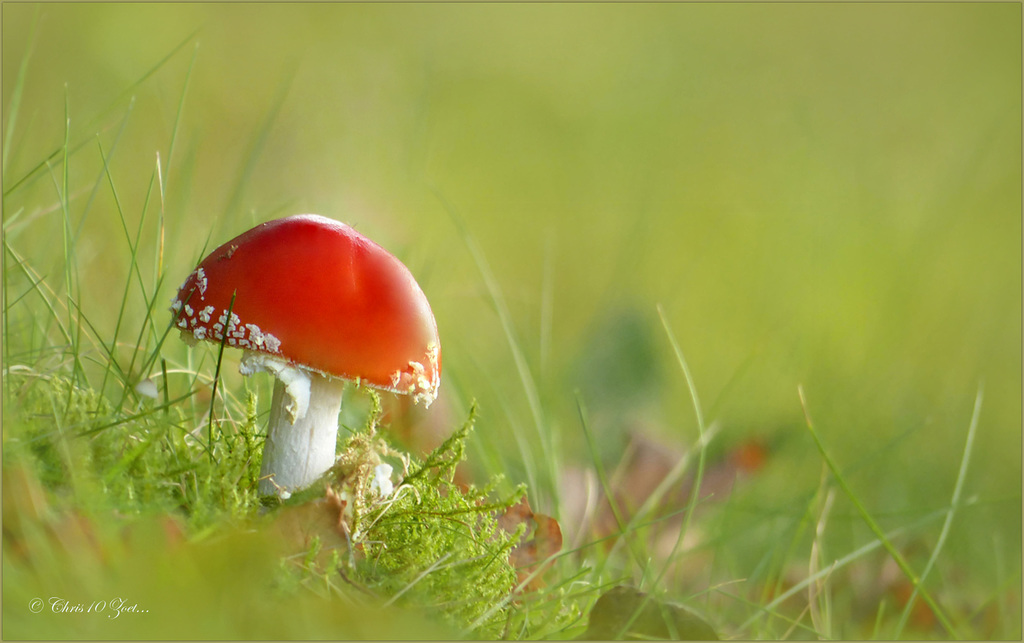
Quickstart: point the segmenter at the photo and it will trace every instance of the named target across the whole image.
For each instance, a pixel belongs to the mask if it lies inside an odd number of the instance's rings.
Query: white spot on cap
[[[421,363],[414,361],[410,361],[409,366],[412,372],[412,381],[409,385],[408,393],[413,395],[414,403],[424,401],[428,407],[436,396],[436,387],[432,386],[433,383],[426,377],[425,370]]]
[[[281,341],[273,335],[269,333],[264,333],[263,337],[265,348],[270,352],[276,353],[280,352]]]
[[[196,272],[196,281],[199,292],[201,297],[204,296],[208,286],[208,281],[203,268],[199,267]]]
[[[263,334],[259,327],[253,324],[246,324],[245,327],[248,331],[249,335],[249,339],[256,348],[260,347],[264,344]]]
[[[389,377],[390,389],[398,393],[412,395],[414,403],[422,402],[428,407],[436,399],[439,382],[439,376],[437,364],[438,350],[436,344],[432,343],[428,348],[427,357],[431,366],[431,378],[427,377],[426,369],[422,363],[417,361],[409,361],[406,370],[395,370]]]
[[[244,323],[238,314],[223,309],[216,317],[217,308],[211,305],[203,307],[198,313],[185,303],[177,302],[177,308],[184,311],[177,323],[179,327],[187,330],[192,329],[194,333],[193,340],[209,340],[219,342],[225,341],[230,346],[236,346],[268,353],[280,354],[281,343],[279,339],[270,333],[266,333],[256,324]]]
[[[409,367],[413,376],[413,381],[409,386],[409,392],[414,392],[417,388],[421,388],[426,379],[424,375],[424,368],[421,363],[414,361],[409,361]]]

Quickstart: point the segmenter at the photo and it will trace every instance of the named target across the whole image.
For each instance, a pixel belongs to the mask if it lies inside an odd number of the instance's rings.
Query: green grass
[[[748,8],[743,20],[710,7],[605,7],[311,7],[189,8],[5,6],[3,186],[3,629],[6,638],[573,638],[585,632],[596,600],[625,584],[647,593],[618,629],[645,626],[641,606],[681,602],[724,638],[1020,638],[1019,295],[1019,220],[1019,147],[1010,146],[1020,102],[944,100],[948,87],[1000,97],[1013,37],[1001,32],[999,10],[887,8],[889,23],[844,7],[845,33],[824,8]],[[414,449],[409,490],[389,504],[367,499],[359,515],[361,558],[337,529],[331,495],[315,489],[279,506],[260,503],[256,489],[271,382],[237,374],[237,356],[212,345],[188,349],[170,329],[169,297],[206,251],[261,220],[312,210],[351,221],[406,261],[431,299],[445,345],[442,397],[429,413],[408,419],[452,437],[434,452],[390,439],[377,399],[354,387],[346,393],[339,445],[351,462],[373,462],[391,449]],[[509,539],[494,523],[525,489],[532,511],[556,518],[566,539],[545,569],[512,570]],[[762,466],[724,487],[746,445],[764,448]],[[282,39],[257,49],[230,36],[272,26]],[[529,53],[552,38],[577,45],[550,61]],[[940,53],[934,42],[953,48],[950,65],[934,65],[905,51]],[[577,25],[608,40],[547,32],[546,25]],[[777,69],[774,91],[744,69]],[[848,130],[830,120],[843,107],[863,128]],[[61,38],[82,56],[79,62],[48,45]],[[694,24],[725,36],[726,48],[705,39]],[[790,38],[820,53],[820,62],[787,45]],[[907,26],[904,52],[888,24]],[[631,437],[651,439],[660,460]]]

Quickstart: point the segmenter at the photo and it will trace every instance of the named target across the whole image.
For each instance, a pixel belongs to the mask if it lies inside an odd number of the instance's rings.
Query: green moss
[[[344,573],[355,584],[392,602],[422,608],[439,615],[444,622],[476,638],[500,636],[508,616],[510,597],[516,585],[516,574],[509,561],[509,552],[521,533],[509,534],[498,528],[497,516],[520,499],[525,491],[522,487],[496,501],[492,496],[501,479],[495,479],[485,487],[461,487],[454,482],[455,467],[465,458],[465,446],[475,422],[475,406],[465,424],[420,463],[392,450],[376,432],[379,412],[372,412],[365,431],[350,438],[339,459],[336,482],[328,493],[339,501],[352,555],[340,557]],[[394,461],[402,469],[392,493],[386,495],[373,481],[377,465]]]

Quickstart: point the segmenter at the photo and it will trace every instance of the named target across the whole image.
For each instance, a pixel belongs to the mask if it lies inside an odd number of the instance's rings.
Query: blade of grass
[[[94,183],[81,215],[73,238],[76,246],[81,235],[84,224],[96,196],[105,176],[109,176],[109,161],[115,150],[134,107],[135,101],[133,97],[130,101],[123,118],[111,145],[110,152],[104,156],[101,144],[100,146],[100,152],[103,162],[101,169]],[[99,145],[100,139],[98,132],[95,138]]]
[[[432,187],[432,191],[445,208],[463,239],[480,273],[496,311],[512,355],[534,423],[547,467],[545,485],[545,489],[554,506],[554,515],[560,515],[560,495],[557,491],[557,478],[559,455],[551,434],[546,424],[536,382],[530,371],[512,322],[510,314],[501,289],[482,251],[462,218],[439,190]],[[538,489],[534,482],[530,488]]]
[[[103,116],[111,111],[128,97],[142,84],[151,77],[158,71],[168,62],[189,42],[195,39],[201,29],[196,29],[190,33],[171,49],[167,54],[151,67],[146,72],[130,85],[126,88],[91,120],[85,129],[91,129]]]
[[[108,348],[103,341],[103,333],[93,325],[91,321],[84,313],[81,309],[80,303],[73,300],[71,304],[75,305],[79,316],[79,322],[82,329],[90,331],[89,338],[93,345],[93,349],[98,349],[102,354],[103,358],[102,360],[91,358],[88,352],[81,352],[82,359],[99,365],[108,371],[112,368],[120,374],[121,372],[119,366],[115,360],[114,345],[112,345]],[[97,406],[95,411],[99,413],[99,406],[103,403],[103,399],[97,399]]]
[[[643,557],[635,551],[630,536],[634,532],[627,529],[627,524],[624,520],[613,490],[592,436],[584,403],[580,394],[576,392],[577,406],[581,424],[591,456],[604,496],[608,503],[614,517],[618,531],[616,544],[622,542],[639,568],[645,567]],[[599,575],[612,557],[611,552],[602,558],[595,569]]]
[[[156,163],[160,200],[160,207],[157,230],[157,249],[154,259],[155,263],[153,276],[154,280],[154,296],[157,291],[158,285],[163,274],[165,239],[166,194],[169,183],[176,145],[184,111],[185,101],[198,54],[199,42],[197,41],[194,46],[193,53],[185,77],[171,134],[167,155],[167,169],[164,173],[159,150],[156,154]]]
[[[878,608],[875,619],[872,632],[871,640],[878,640],[882,638],[881,633],[881,627],[887,604],[884,600],[879,602]]]
[[[168,373],[165,359],[161,359],[161,369],[163,388],[163,400],[165,408],[165,418],[169,413],[166,407],[169,407],[169,401],[170,397],[169,388],[169,384],[167,374]]]
[[[71,356],[73,365],[72,379],[80,383],[85,383],[85,375],[79,358],[80,352],[80,326],[74,316],[77,307],[73,304],[75,285],[75,250],[74,241],[71,231],[72,226],[70,208],[69,167],[69,153],[71,125],[68,86],[65,82],[64,93],[65,120],[62,173],[59,181],[53,174],[53,167],[50,173],[59,202],[62,219],[63,262],[65,310],[67,314],[67,349]]]
[[[28,66],[35,43],[37,26],[42,5],[37,5],[29,30],[26,48],[18,72],[7,110],[8,116],[2,151],[2,160],[0,164],[3,168],[5,177],[10,148],[21,104]]]
[[[936,545],[920,576],[920,584],[924,583],[935,564],[937,559],[943,548],[955,515],[960,505],[960,501],[973,446],[983,399],[983,387],[979,385],[972,414],[959,470],[949,508]],[[915,585],[901,615],[893,638],[900,638],[919,594],[919,586]]]
[[[881,542],[886,551],[915,588],[920,590],[920,594],[934,613],[937,619],[949,635],[955,638],[959,638],[955,628],[939,605],[927,590],[921,587],[920,580],[913,570],[885,534],[850,487],[827,451],[811,420],[802,385],[798,389],[798,393],[804,413],[806,424],[823,459],[826,463],[840,487],[854,505],[864,522]]]
[[[209,457],[212,464],[214,458],[213,450],[214,444],[214,436],[213,432],[215,404],[221,369],[223,353],[231,327],[232,312],[237,292],[233,292],[226,314],[227,322],[218,348],[218,352],[208,417],[209,417],[208,435],[209,453]]]
[[[685,453],[634,513],[624,527],[620,526],[620,533],[629,534],[634,532],[659,523],[669,517],[674,517],[680,514],[686,515],[690,510],[692,499],[679,511],[672,511],[662,517],[650,518],[651,514],[659,507],[661,501],[668,492],[676,488],[680,480],[691,464],[693,449]],[[720,425],[713,423],[696,446],[698,452],[706,447],[718,432]],[[607,558],[610,558],[621,540],[613,544]],[[647,565],[639,561],[639,554],[634,554],[639,566],[644,567],[646,572]]]
[[[829,578],[834,570],[834,564],[823,568],[826,558],[823,552],[823,544],[827,522],[835,496],[835,490],[830,488],[826,494],[815,528],[815,534],[811,544],[811,548],[809,560],[809,575],[816,575],[821,571],[828,571],[820,580],[808,585],[808,609],[814,629],[820,637],[827,639],[834,638],[831,626],[831,601],[827,588]]]
[[[146,314],[136,339],[136,346],[143,346],[143,337],[148,329],[156,345],[149,357],[145,360],[141,373],[146,374],[158,358],[160,348],[170,329],[166,328],[162,333],[157,329],[154,314],[156,295],[164,279],[163,268],[165,199],[164,194],[167,180],[162,168],[159,152],[157,152],[155,172],[151,179],[142,208],[139,225],[134,243],[130,239],[123,213],[118,203],[122,226],[132,252],[132,265],[138,278],[139,288],[146,305]],[[158,228],[157,250],[155,254],[156,265],[154,270],[153,299],[148,295],[137,259],[137,251],[141,241],[141,233],[152,195],[154,183],[158,186],[161,200]],[[169,156],[172,155],[184,107],[185,97],[198,51],[198,42],[196,44],[179,101],[178,110],[169,145]],[[128,374],[134,372],[136,358],[139,353],[134,352],[127,370]],[[121,401],[122,405],[128,395],[129,383],[125,382],[125,391]],[[125,299],[130,285],[126,284]],[[122,315],[126,300],[122,300]],[[110,183],[113,191],[113,180],[111,176]]]
[[[685,377],[693,403],[699,432],[698,441],[698,466],[689,502],[685,510],[683,523],[665,563],[660,568],[652,584],[657,589],[661,584],[680,548],[692,519],[695,508],[700,497],[700,488],[703,474],[707,441],[711,433],[705,426],[704,417],[695,384],[684,356],[661,308],[658,304],[657,310]],[[632,527],[644,512],[636,512],[629,524],[624,526],[609,493],[607,480],[603,475],[603,469],[599,469],[598,473],[606,495],[612,503],[612,507],[621,534],[632,533]],[[686,467],[688,457],[682,459],[659,486],[660,494],[656,491],[656,495],[664,494],[669,485],[669,479],[680,476]],[[654,594],[647,594],[632,617],[636,618]],[[638,566],[647,569],[647,565],[643,561],[637,560]],[[631,618],[623,627],[620,635],[630,626]],[[582,417],[582,402],[578,401]],[[588,445],[592,442],[587,432]],[[649,503],[645,502],[642,507],[648,507]],[[637,555],[630,549],[635,558]],[[595,452],[594,459],[598,460]]]
[[[666,561],[674,560],[692,520],[694,511],[700,499],[700,490],[705,468],[706,453],[705,442],[706,426],[699,398],[693,378],[680,346],[673,333],[662,307],[659,303],[656,308],[669,341],[684,375],[690,394],[696,419],[699,437],[698,442],[699,446],[698,462],[690,497],[689,505],[677,538]],[[655,581],[655,586],[659,585],[671,564],[667,564],[662,567]]]
[[[60,201],[63,226],[63,264],[65,279],[66,297],[71,298],[73,289],[72,275],[73,257],[73,238],[71,234],[71,229],[69,193],[69,171],[68,154],[70,139],[70,123],[68,86],[65,82],[64,89],[64,105],[65,109],[63,159],[60,186],[55,186]],[[69,318],[68,328],[73,330],[74,326],[70,318],[71,306],[68,306]]]
[[[31,284],[29,292],[34,291],[38,293],[50,314],[50,318],[57,326],[67,345],[71,342],[70,334],[63,321],[62,315],[58,311],[54,300],[58,299],[58,295],[49,284],[46,278],[29,265],[26,260],[9,245],[5,245],[5,252],[12,256],[15,263]],[[49,291],[49,297],[44,291]]]
[[[159,149],[156,153],[156,165],[157,185],[159,186],[160,206],[158,218],[156,245],[156,250],[154,258],[154,280],[158,280],[163,271],[164,246],[165,236],[165,222],[166,206],[165,183],[162,167]],[[156,291],[156,285],[154,282],[154,294]]]
[[[0,292],[0,305],[2,305],[2,322],[3,344],[1,348],[3,365],[7,366],[11,364],[11,344],[9,310],[22,297],[18,297],[13,304],[9,298],[11,284],[10,279],[10,270],[8,266],[8,243],[6,226],[0,226],[0,249],[2,264],[2,292]],[[4,402],[10,400],[10,385],[9,378],[4,378]],[[38,286],[33,283],[31,287],[22,296]]]
[[[946,510],[942,509],[928,513],[909,525],[897,528],[880,536],[843,557],[834,561],[830,567],[807,577],[776,596],[771,602],[758,608],[756,612],[752,615],[738,627],[738,631],[743,631],[750,627],[756,620],[767,614],[771,614],[780,605],[794,595],[804,591],[810,583],[815,583],[827,574],[835,572],[866,555],[905,533],[912,532],[944,515]]]
[[[821,487],[814,493],[809,495],[806,506],[797,525],[794,530],[788,546],[783,554],[778,560],[778,565],[774,572],[776,579],[774,583],[764,582],[761,597],[763,601],[768,601],[771,596],[777,596],[784,592],[788,582],[786,576],[786,566],[787,562],[795,559],[803,538],[813,522],[815,508],[821,493]],[[763,631],[756,634],[756,638],[765,638],[764,629],[770,629],[772,625],[771,618],[763,624]]]
[[[519,466],[523,468],[528,485],[532,487],[537,479],[536,464],[530,455],[531,451],[524,431],[512,410],[512,404],[508,391],[498,387],[493,379],[486,376],[486,369],[471,351],[466,354],[464,368],[460,371],[452,372],[446,385],[450,395],[467,389],[462,380],[469,382],[475,387],[482,383],[492,391],[499,406],[498,410],[508,420],[512,435],[521,457],[515,458],[510,455],[510,450],[498,448],[493,442],[485,440],[472,440],[470,446],[481,458],[481,464],[487,463],[485,470],[494,471],[508,470]],[[474,395],[462,393],[462,398],[473,398]],[[462,404],[464,414],[466,405]]]
[[[157,300],[155,298],[147,303],[147,309],[136,339],[136,346],[143,346],[143,336],[149,329],[154,343],[152,349],[139,368],[139,373],[147,374],[160,357],[160,351],[166,338],[174,328],[173,319],[164,326],[162,331],[157,328],[155,314]],[[154,288],[154,292],[159,292],[160,287],[164,281],[164,275],[161,275]],[[134,369],[135,360],[129,364],[130,369]]]
[[[84,126],[83,131],[90,132],[102,118],[121,102],[172,58],[185,44],[194,39],[199,30],[191,33],[177,45],[171,51],[128,87],[106,107],[98,112],[96,116]],[[66,146],[57,148],[19,179],[7,187],[5,181],[4,198],[9,195],[23,184],[37,176],[43,170],[49,167],[53,161],[61,157],[63,152],[67,151]],[[92,138],[91,134],[87,138],[76,144],[70,151],[72,155],[87,144]]]
[[[131,283],[134,276],[145,304],[146,312],[134,344],[137,349],[143,347],[143,337],[148,330],[154,338],[159,338],[156,347],[145,361],[145,367],[142,372],[146,374],[159,355],[159,348],[170,329],[169,326],[161,335],[155,325],[153,314],[155,303],[155,296],[151,299],[147,290],[138,259],[138,251],[141,244],[142,232],[157,176],[155,172],[151,177],[142,208],[138,226],[133,241],[120,201],[113,176],[108,172],[107,176],[123,232],[130,251],[129,271],[122,294],[122,299],[110,348],[111,362],[117,364],[114,351],[127,308],[127,301],[131,288]],[[136,362],[140,354],[140,350],[134,350],[126,369],[117,368],[122,385],[122,393],[116,406],[119,412],[130,395],[134,394],[134,388],[128,379],[134,371]],[[162,276],[158,276],[154,292],[162,282]],[[105,374],[103,384],[100,390],[104,390],[109,370]],[[102,144],[99,151],[103,155]]]
[[[198,40],[193,47],[193,54],[186,73],[171,134],[167,155],[167,170],[162,175],[160,186],[162,196],[166,189],[173,161],[173,156],[181,123],[187,93],[197,57],[199,48]]]
[[[809,610],[806,605],[795,618],[784,613],[774,612],[774,606],[768,611],[745,596],[722,590],[717,590],[720,594],[736,602],[760,610],[746,622],[750,623],[762,614],[766,614],[780,621],[789,628],[784,634],[773,634],[767,638],[775,640],[789,640],[796,628],[805,632],[812,638],[818,635],[811,626],[804,624],[802,620]],[[761,640],[760,638],[750,635],[739,636],[737,640]],[[807,585],[801,585],[801,590],[805,589]]]
[[[95,427],[90,428],[76,433],[74,437],[84,437],[96,434],[100,432],[120,425],[151,416],[159,412],[164,411],[170,407],[194,396],[195,391],[190,391],[170,400],[166,405],[155,405],[151,408],[133,415],[119,417],[114,421]]]
[[[108,183],[121,224],[124,233],[128,243],[131,255],[128,273],[122,295],[119,309],[110,343],[109,351],[111,363],[117,363],[116,356],[116,348],[127,305],[133,275],[138,274],[137,251],[137,244],[133,244],[127,228],[127,224],[119,195],[113,177],[109,171],[109,156],[104,153],[102,143],[97,139],[100,155],[103,160],[103,165]],[[121,399],[116,408],[120,409],[128,394],[129,387],[125,380]],[[108,369],[105,373],[99,389],[102,393],[105,389],[110,370]],[[139,275],[140,286],[143,291],[143,297],[146,297],[144,287],[141,283],[141,275]],[[151,180],[150,190],[153,185]],[[129,366],[128,373],[132,370]]]

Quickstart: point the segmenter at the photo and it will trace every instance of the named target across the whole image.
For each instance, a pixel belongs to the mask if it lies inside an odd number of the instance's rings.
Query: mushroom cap
[[[172,304],[175,325],[191,336],[270,355],[325,375],[360,381],[378,388],[411,395],[429,404],[436,396],[440,380],[440,344],[436,323],[428,302],[409,270],[394,256],[347,225],[325,217],[309,214],[292,216],[263,223],[220,246],[206,257],[181,286]]]

